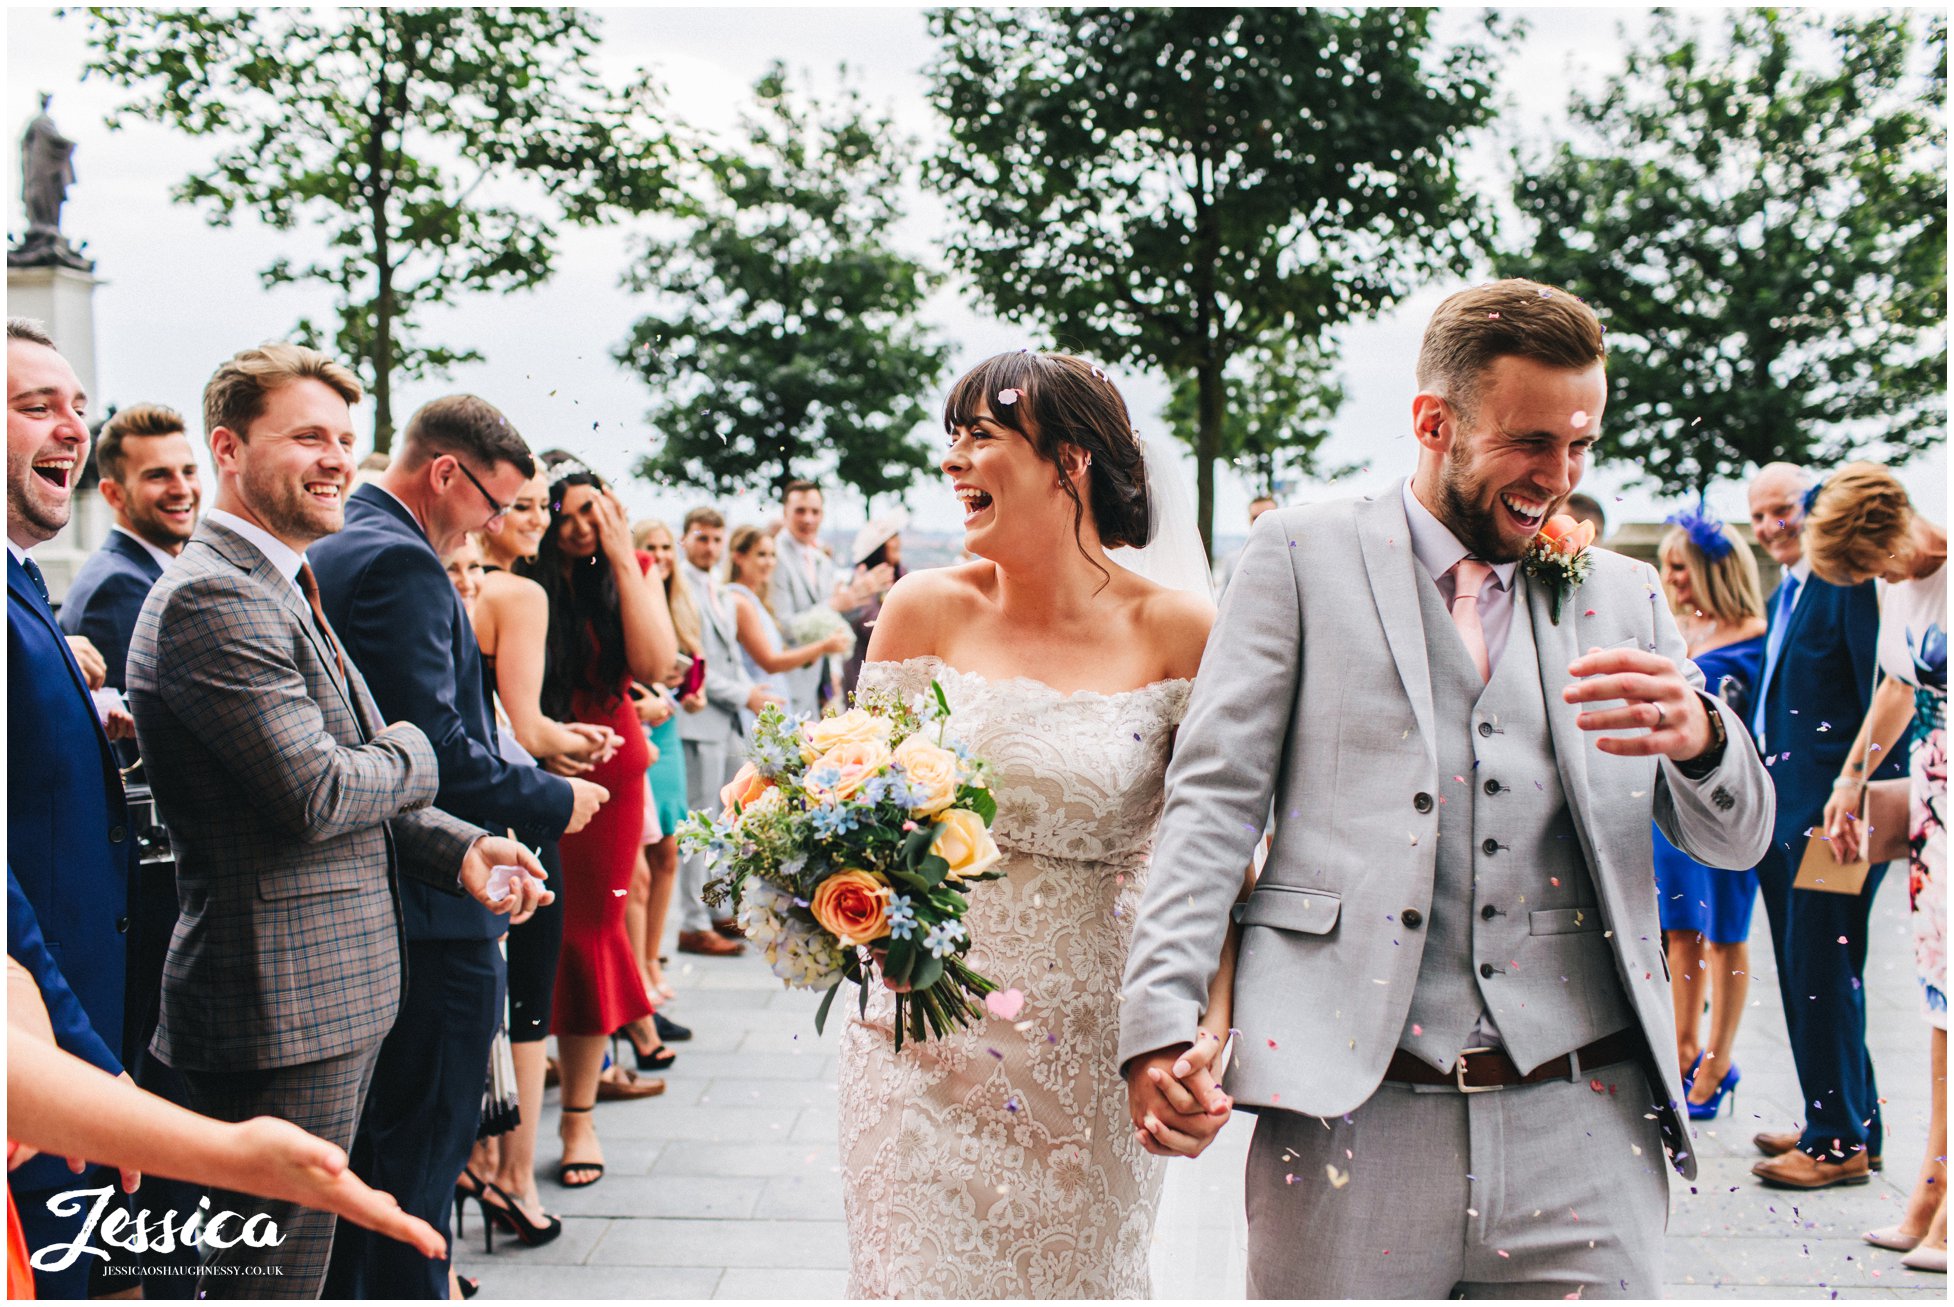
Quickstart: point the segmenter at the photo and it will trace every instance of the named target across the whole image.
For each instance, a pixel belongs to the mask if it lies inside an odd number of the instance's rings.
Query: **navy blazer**
[[[86,559],[69,588],[58,619],[64,633],[87,637],[103,655],[107,665],[106,685],[119,690],[126,689],[125,670],[129,642],[145,599],[163,570],[143,546],[119,530],[111,530],[101,547]]]
[[[567,781],[533,766],[509,764],[498,753],[493,712],[487,695],[479,645],[471,622],[441,560],[413,518],[392,495],[374,485],[364,485],[349,498],[345,529],[312,545],[307,552],[330,624],[344,642],[346,657],[359,667],[385,719],[411,721],[425,732],[439,761],[438,808],[493,831],[513,826],[529,842],[560,836],[573,814],[573,792]],[[508,921],[473,902],[405,881],[400,886],[408,939],[482,939],[499,937]]]
[[[53,615],[10,550],[8,569],[8,860],[39,923],[48,950],[108,1051],[126,1060],[123,1047],[129,890],[138,855],[128,818],[120,774],[80,670]]]
[[[1870,580],[1851,587],[1834,586],[1813,575],[1806,582],[1792,613],[1780,657],[1769,681],[1759,688],[1765,702],[1765,761],[1778,793],[1774,842],[1794,864],[1803,856],[1808,831],[1818,823],[1860,724],[1869,708],[1873,686],[1879,613],[1876,585]],[[1898,749],[1874,774],[1881,779],[1904,773],[1903,759]],[[1777,595],[1775,590],[1767,606],[1775,624]]]

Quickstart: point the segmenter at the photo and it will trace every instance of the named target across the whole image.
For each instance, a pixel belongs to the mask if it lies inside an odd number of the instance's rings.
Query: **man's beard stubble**
[[[1517,562],[1524,553],[1524,543],[1516,548],[1504,540],[1491,520],[1489,511],[1474,505],[1464,492],[1471,488],[1465,477],[1465,460],[1460,444],[1455,442],[1448,450],[1440,468],[1437,490],[1439,502],[1435,507],[1435,514],[1467,548],[1473,557],[1488,563],[1499,564]]]

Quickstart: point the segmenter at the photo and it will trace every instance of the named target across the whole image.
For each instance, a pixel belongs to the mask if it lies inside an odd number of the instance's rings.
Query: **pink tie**
[[[1479,613],[1479,597],[1483,587],[1492,574],[1492,567],[1478,560],[1465,557],[1452,568],[1455,584],[1455,595],[1451,607],[1451,615],[1461,638],[1479,673],[1483,684],[1490,679],[1489,653]]]

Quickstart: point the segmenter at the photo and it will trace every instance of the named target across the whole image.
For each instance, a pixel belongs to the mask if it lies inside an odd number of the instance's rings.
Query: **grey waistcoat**
[[[1633,1021],[1604,930],[1596,894],[1563,792],[1542,695],[1529,603],[1516,600],[1506,643],[1489,681],[1483,685],[1436,587],[1420,570],[1418,589],[1431,674],[1441,801],[1435,878],[1424,953],[1399,1046],[1446,1070],[1463,1047],[1497,1041],[1524,1070],[1619,1030]]]

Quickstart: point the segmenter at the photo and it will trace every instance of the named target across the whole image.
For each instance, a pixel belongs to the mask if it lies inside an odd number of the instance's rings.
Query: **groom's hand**
[[[1577,681],[1562,692],[1566,702],[1574,704],[1622,701],[1621,706],[1579,713],[1577,726],[1591,732],[1647,728],[1646,734],[1597,738],[1596,745],[1603,752],[1624,756],[1665,756],[1676,762],[1687,762],[1702,756],[1715,742],[1708,707],[1672,660],[1649,651],[1628,647],[1592,650],[1570,663],[1568,671]]]
[[[1182,1043],[1133,1058],[1125,1068],[1129,1099],[1129,1112],[1142,1148],[1158,1156],[1197,1156],[1209,1145],[1229,1117],[1233,1104],[1206,1072],[1206,1062],[1212,1060],[1212,1048],[1203,1057],[1194,1053],[1189,1044]],[[1174,1076],[1177,1066],[1186,1066],[1190,1074],[1187,1084]],[[1198,1100],[1189,1085],[1205,1085],[1205,1097]],[[1193,1064],[1197,1056],[1203,1064],[1197,1069]]]

